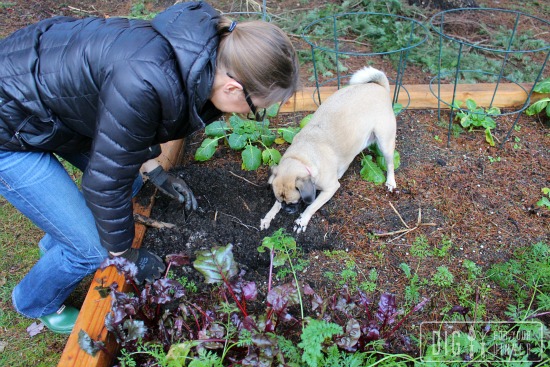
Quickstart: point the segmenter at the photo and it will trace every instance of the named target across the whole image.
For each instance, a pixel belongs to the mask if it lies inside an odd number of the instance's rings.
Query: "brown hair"
[[[249,21],[237,23],[230,32],[231,20],[222,16],[218,25],[218,31],[220,35],[220,41],[217,58],[217,68],[221,68],[236,78],[239,82],[243,84],[252,97],[262,100],[268,106],[280,102],[285,102],[295,93],[299,85],[299,64],[295,49],[287,35],[276,25],[263,21]]]

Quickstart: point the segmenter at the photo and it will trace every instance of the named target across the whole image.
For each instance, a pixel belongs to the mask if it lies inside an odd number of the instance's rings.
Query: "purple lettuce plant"
[[[108,259],[101,267],[114,265],[132,287],[133,293],[120,292],[116,283],[107,289],[111,296],[111,310],[104,323],[122,348],[122,366],[131,362],[143,366],[166,365],[187,365],[192,360],[227,362],[247,366],[297,365],[296,355],[287,355],[288,350],[281,346],[281,340],[293,340],[310,366],[329,347],[352,353],[372,349],[372,342],[383,340],[388,344],[408,317],[422,308],[428,302],[426,298],[405,315],[397,306],[395,295],[383,293],[377,305],[362,292],[352,295],[346,287],[324,300],[307,284],[300,282],[294,271],[294,281],[276,286],[270,276],[265,303],[261,302],[256,284],[244,278],[245,272],[238,269],[233,258],[232,245],[199,252],[193,265],[205,278],[205,283],[213,285],[201,293],[187,294],[183,285],[176,280],[166,277],[170,268],[189,264],[189,258],[182,254],[167,255],[167,271],[164,277],[140,286],[135,280],[135,266],[120,258]],[[278,232],[263,244],[265,250],[270,250],[271,268],[288,260],[291,266],[295,242],[282,233]],[[91,353],[103,348],[100,343],[83,334],[81,347]],[[306,330],[309,334],[328,337],[306,340],[300,339]],[[311,314],[304,318],[304,309],[309,309]],[[294,314],[299,305],[300,315]]]

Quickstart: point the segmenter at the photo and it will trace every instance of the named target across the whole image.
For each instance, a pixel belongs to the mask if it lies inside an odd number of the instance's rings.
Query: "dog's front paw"
[[[300,217],[295,221],[294,230],[298,234],[306,231],[307,225],[309,221],[304,219]]]
[[[260,230],[264,230],[269,228],[271,220],[272,219],[266,218],[261,219],[260,228]]]

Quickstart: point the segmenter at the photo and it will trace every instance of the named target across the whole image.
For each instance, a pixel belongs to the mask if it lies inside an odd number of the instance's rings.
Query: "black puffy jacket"
[[[204,2],[188,2],[172,6],[149,21],[120,18],[86,18],[54,17],[22,29],[0,41],[0,149],[59,152],[90,151],[90,160],[82,178],[82,188],[89,207],[93,212],[103,246],[110,251],[118,252],[130,248],[134,235],[134,225],[131,200],[131,186],[142,164],[152,157],[150,147],[185,136],[203,127],[206,121],[221,114],[208,100],[214,78],[216,53],[219,39],[216,29],[220,14]]]

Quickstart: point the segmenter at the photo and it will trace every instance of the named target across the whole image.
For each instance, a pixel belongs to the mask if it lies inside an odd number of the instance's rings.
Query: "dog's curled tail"
[[[375,83],[380,85],[384,87],[390,93],[390,87],[388,79],[385,74],[381,71],[372,67],[364,67],[353,74],[351,78],[349,83],[350,85],[357,84]]]

